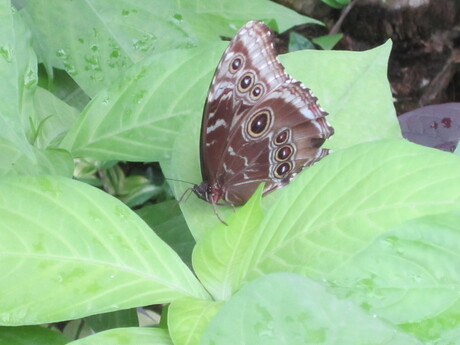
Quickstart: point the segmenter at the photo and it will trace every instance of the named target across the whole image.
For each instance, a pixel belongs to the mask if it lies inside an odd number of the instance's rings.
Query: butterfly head
[[[212,185],[206,182],[202,182],[201,184],[193,185],[192,190],[199,198],[212,204],[217,204],[220,199],[221,199],[223,194],[223,190],[221,186],[220,186],[216,183]]]

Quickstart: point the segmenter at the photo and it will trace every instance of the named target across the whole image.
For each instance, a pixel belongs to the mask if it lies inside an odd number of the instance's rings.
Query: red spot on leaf
[[[444,151],[452,152],[455,148],[460,138],[460,102],[456,103],[448,103],[431,105],[416,109],[401,115],[398,117],[400,124],[403,136],[410,141],[430,147],[437,148]]]
[[[451,122],[452,122],[451,118],[447,117],[444,117],[441,121],[441,122],[444,126],[446,128],[450,128],[451,126]]]

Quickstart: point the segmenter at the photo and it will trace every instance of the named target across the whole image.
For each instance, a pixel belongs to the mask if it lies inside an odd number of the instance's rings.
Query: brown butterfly
[[[209,90],[204,111],[201,130],[200,149],[201,167],[203,182],[194,186],[193,190],[198,197],[213,204],[238,205],[244,204],[254,192],[260,183],[265,182],[264,194],[288,184],[305,166],[309,166],[328,154],[328,150],[320,147],[333,133],[333,129],[324,118],[327,114],[318,104],[311,91],[285,73],[283,67],[279,62],[274,48],[271,30],[260,21],[250,21],[239,30],[224,53],[218,65]]]

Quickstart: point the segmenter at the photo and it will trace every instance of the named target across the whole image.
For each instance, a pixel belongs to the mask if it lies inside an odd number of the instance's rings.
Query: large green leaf
[[[134,3],[127,0],[110,1],[106,0],[65,1],[55,0],[24,0],[25,5],[21,12],[34,33],[35,45],[42,59],[49,68],[56,67],[66,70],[91,97],[95,96],[100,89],[108,86],[129,66],[153,54],[179,48],[189,48],[207,40],[218,40],[220,35],[232,36],[236,30],[245,22],[252,19],[264,19],[268,21],[278,18],[276,22],[283,31],[297,24],[317,22],[275,3],[265,0],[246,1],[238,0],[197,1],[193,0],[178,1],[172,0],[139,0]]]
[[[321,279],[327,278],[334,279],[334,274],[339,273],[346,262],[366,247],[377,237],[399,224],[417,217],[460,209],[460,160],[454,155],[399,140],[365,143],[334,153],[301,175],[289,185],[273,193],[276,200],[269,208],[258,233],[260,241],[255,241],[248,251],[252,266],[247,278],[257,276],[266,268],[271,271],[278,269],[293,271]],[[277,258],[284,258],[278,264]]]
[[[404,257],[388,260],[379,258],[382,250],[375,247],[374,241],[397,226],[409,220],[442,212],[460,211],[460,161],[456,156],[402,141],[394,141],[365,143],[334,153],[303,173],[287,186],[272,193],[276,201],[266,203],[266,212],[260,225],[256,227],[232,226],[239,219],[251,218],[245,205],[229,221],[229,228],[209,231],[198,243],[193,258],[195,272],[214,298],[226,300],[245,283],[267,273],[289,271],[323,281],[337,287],[337,293],[352,295],[375,314],[381,315],[395,323],[405,323],[444,317],[451,326],[458,319],[450,307],[455,309],[458,304],[459,275],[444,272],[456,272],[459,263],[452,248],[440,248],[452,251],[452,257],[440,255],[435,251],[423,251],[428,265],[419,268],[425,271],[432,266],[443,266],[437,274],[443,276],[444,283],[432,286],[441,293],[428,306],[424,302],[430,290],[421,291],[417,281],[432,283],[416,272],[409,273],[414,265]],[[456,246],[458,232],[448,235],[442,232],[439,242]],[[396,255],[397,248],[389,248],[388,256]],[[378,246],[391,246],[391,241],[387,240]],[[449,308],[439,316],[441,308]],[[420,246],[420,255],[425,246]]]
[[[192,251],[195,245],[195,241],[188,228],[176,200],[172,200],[150,205],[149,205],[135,211],[155,232],[159,237],[178,253],[184,263],[191,267],[191,259]]]
[[[387,75],[388,60],[392,45],[389,41],[382,46],[363,52],[331,51],[321,51],[315,50],[294,52],[280,56],[280,60],[286,67],[287,72],[310,88],[317,97],[322,107],[330,114],[327,118],[335,130],[335,134],[323,145],[334,150],[350,146],[365,141],[394,138],[401,138],[401,131],[397,119]]]
[[[64,178],[13,176],[0,178],[0,257],[0,274],[3,278],[0,282],[0,323],[4,325],[16,325],[47,322],[77,318],[88,315],[143,305],[169,302],[180,297],[189,296],[206,298],[207,294],[180,258],[132,211],[116,199],[97,189],[80,182]]]
[[[451,333],[460,333],[460,269],[460,257],[459,253],[460,243],[460,213],[442,213],[418,218],[406,222],[372,241],[368,246],[348,260],[338,269],[332,272],[334,291],[357,302],[370,312],[400,325],[400,328],[413,333],[425,341],[434,341]],[[444,342],[451,344],[460,344],[460,339],[457,335],[455,342]]]
[[[2,82],[0,84],[0,93],[2,96],[2,101],[0,104],[0,140],[10,142],[29,158],[33,157],[32,149],[28,142],[25,128],[27,128],[28,116],[33,105],[32,100],[30,96],[36,82],[36,57],[32,50],[30,38],[30,34],[17,13],[12,13],[10,1],[6,0],[0,1],[0,21],[2,24],[0,27],[0,78]]]
[[[67,344],[69,340],[65,336],[58,332],[43,327],[37,326],[25,326],[21,327],[0,327],[0,345],[62,345]]]
[[[94,96],[100,89],[111,84],[123,70],[155,52],[194,45],[195,40],[187,28],[187,24],[182,21],[180,11],[172,1],[156,0],[143,0],[134,2],[125,0],[114,1],[100,0],[70,1],[49,0],[25,0],[25,5],[21,12],[34,32],[35,42],[41,57],[49,66],[65,69],[90,96]]]
[[[221,36],[232,37],[239,28],[247,22],[251,20],[260,20],[264,21],[274,29],[282,32],[296,25],[312,23],[321,24],[318,21],[301,15],[294,11],[272,1],[262,0],[254,0],[250,1],[242,0],[229,0],[197,1],[193,0],[179,1],[176,0],[180,7],[181,11],[184,15],[184,20],[199,39],[204,40],[213,40],[217,39]]]
[[[265,276],[246,285],[238,292],[221,308],[204,333],[200,345],[206,345],[217,344],[222,345],[239,344],[290,345],[295,344],[354,345],[358,344],[375,345],[384,345],[388,344],[397,345],[422,344],[418,341],[394,327],[365,312],[350,301],[341,300],[329,293],[325,287],[304,277],[287,273],[278,273]]]
[[[108,90],[103,90],[90,102],[62,142],[62,147],[71,151],[75,157],[91,157],[104,160],[155,161],[167,160],[171,153],[172,143],[176,139],[184,121],[191,116],[198,124],[205,94],[213,70],[226,44],[215,44],[209,46],[191,49],[174,50],[153,56],[130,68],[124,76],[115,82]],[[203,66],[200,70],[195,66]]]

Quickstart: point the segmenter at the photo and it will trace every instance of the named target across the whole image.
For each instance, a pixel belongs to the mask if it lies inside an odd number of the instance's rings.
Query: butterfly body
[[[321,148],[322,143],[333,133],[333,129],[329,126],[324,118],[327,114],[318,104],[311,91],[285,73],[283,66],[279,63],[273,46],[271,30],[261,22],[251,21],[241,28],[231,42],[220,61],[211,84],[205,106],[201,130],[200,147],[200,156],[203,182],[193,187],[193,191],[200,198],[213,204],[241,205],[245,203],[254,192],[260,183],[265,182],[264,194],[286,185],[303,167],[311,165],[326,155],[329,150]]]

